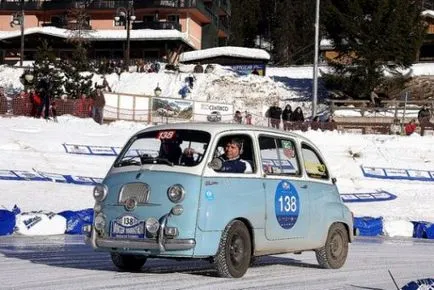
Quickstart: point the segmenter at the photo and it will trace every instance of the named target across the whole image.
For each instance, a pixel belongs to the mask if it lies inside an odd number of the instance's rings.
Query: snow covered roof
[[[130,30],[130,40],[180,40],[192,46],[186,34],[176,30],[163,30],[143,29],[138,30]],[[115,40],[125,40],[127,32],[126,30],[92,30],[87,33],[83,33],[83,37],[89,39],[96,41]],[[61,28],[46,26],[48,27],[36,27],[25,29],[24,34],[27,35],[39,33],[62,38],[67,38],[71,35],[71,30]],[[21,35],[19,30],[14,31],[0,31],[0,40],[16,37]]]
[[[222,56],[242,58],[253,59],[257,59],[270,60],[270,54],[262,49],[247,48],[243,47],[226,46],[224,47],[219,47],[206,49],[187,52],[181,53],[179,61],[182,62],[186,62],[204,59],[218,57]]]
[[[434,18],[434,10],[426,10],[422,12],[422,15],[425,16],[429,17]]]

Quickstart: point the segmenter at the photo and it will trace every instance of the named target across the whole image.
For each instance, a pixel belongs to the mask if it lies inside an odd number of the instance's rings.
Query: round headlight
[[[99,213],[99,214],[96,215],[94,221],[94,225],[96,230],[100,231],[104,229],[106,225],[106,218],[104,214]]]
[[[181,184],[176,184],[169,187],[167,193],[169,200],[173,202],[173,203],[177,203],[181,202],[184,198],[185,194],[185,191]]]
[[[106,198],[108,191],[107,187],[105,185],[101,184],[97,184],[94,188],[93,192],[93,196],[96,201],[102,201]]]
[[[148,218],[145,223],[146,231],[152,234],[156,234],[158,230],[160,225],[157,219],[152,217],[150,218]]]

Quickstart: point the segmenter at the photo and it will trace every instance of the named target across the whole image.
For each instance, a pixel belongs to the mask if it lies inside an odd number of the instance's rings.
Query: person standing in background
[[[235,123],[241,124],[242,122],[242,115],[240,111],[238,110],[237,110],[234,115],[234,119],[233,117]]]
[[[419,110],[418,115],[418,120],[420,124],[427,123],[429,123],[430,122],[431,114],[430,110],[428,109],[426,105],[423,105],[421,109]]]
[[[92,116],[95,121],[96,122],[102,125],[103,123],[103,114],[105,103],[105,99],[104,94],[101,87],[97,87],[96,90],[96,92],[94,98],[94,103],[92,111],[93,112]]]
[[[273,128],[279,129],[280,125],[281,117],[282,113],[282,109],[278,106],[278,102],[275,102],[269,109],[269,116],[272,129]]]
[[[292,113],[292,109],[290,105],[288,104],[287,104],[284,109],[282,113],[283,129],[286,130],[284,131],[289,130],[290,126],[290,118]]]

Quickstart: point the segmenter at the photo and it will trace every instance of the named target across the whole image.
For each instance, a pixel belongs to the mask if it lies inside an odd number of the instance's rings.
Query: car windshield
[[[195,166],[201,163],[209,143],[210,139],[210,134],[204,131],[192,130],[172,130],[160,130],[144,132],[136,136],[130,140],[114,163],[114,167],[133,166],[141,166],[145,164],[164,164],[170,166]]]

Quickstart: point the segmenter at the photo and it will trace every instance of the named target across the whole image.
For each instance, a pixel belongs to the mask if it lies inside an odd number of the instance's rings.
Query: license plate
[[[145,230],[144,221],[139,221],[136,217],[129,215],[125,215],[111,222],[111,237],[122,238],[137,238],[137,239],[145,237]]]

